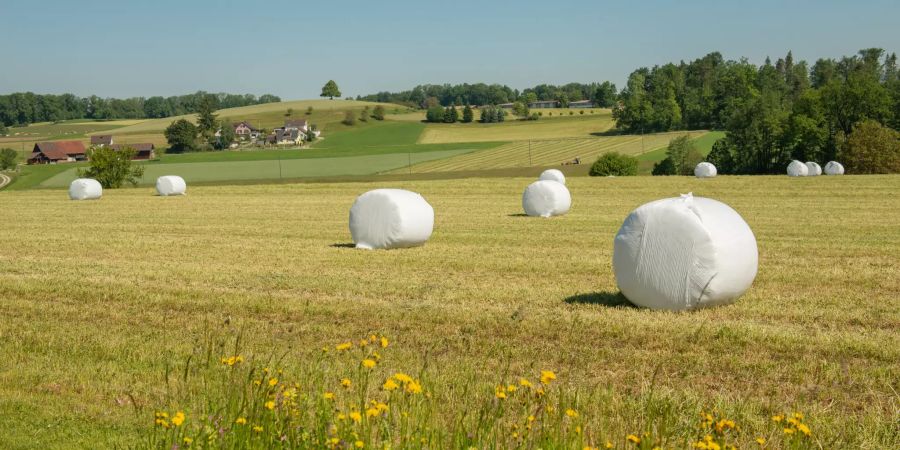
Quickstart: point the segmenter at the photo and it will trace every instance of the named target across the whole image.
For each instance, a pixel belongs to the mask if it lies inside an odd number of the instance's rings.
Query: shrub
[[[93,147],[88,150],[89,164],[88,169],[78,169],[78,176],[84,178],[92,178],[96,180],[105,188],[119,188],[126,182],[136,185],[145,172],[142,166],[133,166],[132,159],[136,153],[133,148],[127,147],[117,150],[107,147]]]
[[[8,170],[14,168],[16,165],[17,154],[16,151],[10,148],[5,148],[0,151],[0,170]]]
[[[579,113],[580,115],[584,115],[584,110],[580,110]]]
[[[590,176],[632,176],[637,174],[638,160],[631,156],[621,154],[617,152],[612,152],[601,155],[592,166],[589,173]]]
[[[436,106],[429,107],[426,112],[426,121],[429,122],[436,123],[443,122],[444,118],[444,108],[439,105],[434,105]]]
[[[574,111],[569,111],[569,115],[574,115]]]
[[[165,129],[164,134],[169,145],[168,153],[176,153],[189,152],[198,150],[197,138],[198,132],[198,128],[188,120],[180,119],[171,124]]]
[[[384,120],[385,116],[385,110],[383,106],[382,105],[378,105],[374,108],[372,116],[375,120],[381,121]]]
[[[363,122],[367,122],[370,115],[370,111],[368,106],[367,106],[360,112],[359,119],[359,120]]]
[[[676,169],[674,164],[671,158],[667,157],[664,159],[654,164],[652,171],[652,175],[657,176],[661,176],[676,175]]]
[[[865,120],[854,125],[849,137],[845,139],[839,139],[839,159],[849,173],[859,174],[896,173],[900,172],[900,133],[884,126],[873,120]]]
[[[311,115],[313,112],[313,107],[311,106],[309,106],[306,111],[306,115]]]
[[[528,120],[533,121],[539,120],[539,116],[540,117],[538,113],[532,113],[528,118]]]
[[[345,112],[345,116],[342,122],[344,125],[351,126],[355,125],[356,121],[356,116],[354,112],[350,110],[349,110]]]

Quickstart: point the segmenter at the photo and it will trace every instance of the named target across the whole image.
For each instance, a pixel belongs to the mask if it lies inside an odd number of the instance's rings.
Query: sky
[[[900,1],[756,0],[610,2],[605,0],[431,1],[424,0],[338,1],[80,0],[0,0],[0,94],[24,91],[119,97],[186,94],[200,90],[214,92],[274,94],[286,99],[316,98],[326,80],[335,79],[345,96],[404,90],[419,84],[478,82],[505,84],[520,89],[544,83],[612,81],[620,87],[635,68],[699,58],[712,51],[720,51],[727,60],[745,58],[761,64],[768,55],[774,60],[792,49],[795,60],[849,55],[873,46],[900,53]]]

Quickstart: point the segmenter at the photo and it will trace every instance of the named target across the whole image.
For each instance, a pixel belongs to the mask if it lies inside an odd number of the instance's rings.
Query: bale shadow
[[[335,248],[354,248],[357,246],[353,243],[335,243],[330,245],[330,247]]]
[[[509,214],[506,216],[511,217],[528,217],[528,215],[524,213],[515,213],[513,214]]]
[[[628,300],[621,292],[612,292],[606,291],[604,292],[598,292],[582,294],[578,294],[565,298],[563,302],[570,304],[583,304],[598,305],[607,307],[638,308]]]

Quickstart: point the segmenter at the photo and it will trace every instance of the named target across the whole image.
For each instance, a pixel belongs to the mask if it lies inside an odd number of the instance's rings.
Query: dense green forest
[[[279,97],[268,94],[258,97],[251,94],[242,95],[221,93],[212,94],[201,91],[192,94],[166,97],[156,96],[147,98],[137,97],[124,99],[91,97],[78,97],[72,94],[50,95],[42,95],[29,92],[0,95],[0,125],[8,126],[25,125],[30,123],[76,119],[95,119],[99,120],[116,119],[161,118],[197,112],[202,99],[210,98],[216,109],[236,107],[282,101]]]
[[[419,85],[410,90],[395,93],[385,92],[364,96],[358,96],[357,100],[394,103],[426,109],[434,106],[471,105],[494,105],[517,101],[557,100],[562,102],[564,106],[570,101],[593,100],[600,106],[611,107],[614,103],[616,95],[616,86],[608,81],[601,83],[570,83],[560,86],[543,84],[520,91],[505,85],[480,83],[466,84]]]

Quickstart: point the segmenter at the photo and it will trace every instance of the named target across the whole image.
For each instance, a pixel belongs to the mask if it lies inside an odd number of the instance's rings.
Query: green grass
[[[558,118],[543,118],[537,121],[509,120],[503,123],[485,124],[475,122],[471,123],[443,124],[427,124],[426,128],[419,139],[419,143],[441,143],[497,141],[540,140],[563,138],[588,138],[600,135],[612,129],[615,125],[611,115],[608,111],[604,114]]]
[[[654,164],[666,158],[668,144],[651,151],[638,155],[640,173],[645,174],[650,174]],[[719,131],[712,131],[692,140],[694,144],[704,156],[708,155],[712,148],[715,142],[725,136],[725,132]]]
[[[300,383],[300,394],[320,399],[324,382],[348,402],[338,383],[341,376],[357,376],[357,355],[320,366],[321,348],[374,333],[392,339],[372,383],[381,383],[391,371],[409,371],[431,394],[429,431],[446,423],[446,434],[433,433],[433,448],[452,448],[453,424],[474,424],[483,405],[492,405],[495,385],[554,369],[564,405],[577,405],[587,446],[610,440],[623,449],[625,434],[649,432],[670,448],[683,448],[703,435],[695,432],[701,410],[715,411],[739,422],[736,442],[740,448],[756,448],[755,437],[764,435],[781,448],[781,431],[768,417],[779,412],[804,411],[817,448],[897,448],[900,309],[896,308],[900,281],[900,208],[894,195],[900,188],[900,176],[807,177],[723,177],[707,180],[684,177],[571,178],[573,210],[555,219],[521,218],[521,191],[533,178],[366,183],[191,187],[186,197],[160,198],[146,188],[107,191],[100,201],[72,202],[60,191],[0,192],[0,202],[10,214],[0,232],[0,296],[3,300],[0,351],[0,448],[105,448],[137,445],[151,428],[155,411],[186,411],[190,427],[202,418],[205,402],[221,394],[217,384],[203,385],[195,374],[210,348],[213,361],[236,350],[207,345],[218,337],[241,335],[240,353],[256,364],[284,369],[284,379]],[[613,237],[628,212],[645,202],[690,191],[727,202],[748,221],[759,243],[760,270],[751,290],[734,305],[687,313],[656,312],[628,307],[618,297],[611,265]],[[347,211],[358,194],[387,185],[421,192],[436,210],[435,232],[424,248],[367,252],[348,248]],[[526,410],[508,409],[503,417],[525,420]],[[512,428],[500,428],[505,439],[511,439]]]

